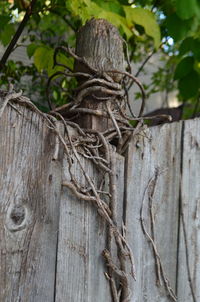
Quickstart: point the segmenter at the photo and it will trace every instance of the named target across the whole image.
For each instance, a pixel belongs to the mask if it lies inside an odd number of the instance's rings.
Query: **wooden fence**
[[[105,246],[105,237],[106,227],[91,204],[77,199],[72,192],[62,186],[62,182],[69,178],[67,162],[61,150],[55,160],[56,137],[40,115],[23,106],[15,105],[18,109],[7,106],[0,120],[0,247],[1,251],[0,266],[0,302],[93,302],[111,301],[109,284],[104,275],[106,269],[101,254]],[[163,270],[180,302],[200,302],[200,119],[182,122],[169,124],[148,129],[132,139],[125,157],[116,154],[117,160],[118,217],[125,217],[127,232],[127,239],[134,253],[137,279],[131,283],[133,294],[132,302],[166,302],[171,300],[166,290],[167,283],[158,286],[159,276],[156,275],[156,261],[158,257],[148,237],[148,233],[153,238],[162,263],[161,274]],[[98,171],[84,159],[83,164],[94,181],[98,181]],[[81,181],[81,173],[75,161],[72,168]]]

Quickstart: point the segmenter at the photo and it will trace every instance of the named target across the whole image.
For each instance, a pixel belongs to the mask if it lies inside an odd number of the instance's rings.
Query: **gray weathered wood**
[[[16,106],[22,115],[7,105],[0,120],[0,249],[1,253],[0,264],[0,301],[5,302],[15,302],[19,301],[28,302],[34,302],[54,301],[54,291],[55,275],[58,226],[58,212],[60,195],[61,173],[60,165],[58,161],[52,161],[55,145],[55,137],[45,124],[44,120],[37,114],[23,107]]]
[[[78,31],[76,39],[76,54],[81,57],[84,57],[88,63],[100,73],[111,70],[125,71],[125,63],[123,47],[124,42],[119,33],[117,28],[104,19],[91,19]],[[93,130],[103,131],[107,129],[112,123],[108,119],[101,116],[100,117],[87,114],[84,114],[84,118],[78,118],[76,122],[84,128],[95,129]],[[105,111],[105,101],[101,101],[94,98],[93,95],[91,95],[84,99],[82,106],[83,107],[91,109],[100,109]],[[75,60],[75,71],[87,72],[91,73],[91,71],[83,64]],[[122,78],[122,75],[117,73],[108,73],[112,78],[115,82],[120,82]],[[97,97],[105,97],[105,94],[99,94],[98,92]],[[81,84],[84,79],[81,79]]]
[[[165,288],[156,286],[155,262],[152,247],[145,236],[142,230],[140,216],[141,205],[144,197],[144,217],[148,232],[150,232],[149,210],[148,195],[145,191],[148,185],[149,180],[155,175],[155,169],[162,171],[156,183],[153,199],[153,204],[155,217],[155,239],[161,258],[164,268],[174,290],[176,285],[177,247],[178,226],[179,204],[179,189],[180,175],[181,153],[181,133],[182,123],[173,123],[151,128],[140,134],[131,141],[128,151],[126,166],[126,220],[128,232],[127,237],[135,255],[136,275],[137,280],[133,285],[133,297],[132,302],[158,302],[171,301],[166,295]]]
[[[125,71],[125,64],[123,46],[123,39],[121,38],[117,28],[110,23],[104,19],[92,19],[82,26],[77,33],[76,42],[76,54],[81,57],[84,57],[91,66],[97,70],[101,72],[116,69],[114,70]],[[75,70],[87,72],[88,68],[76,61],[75,64]],[[119,82],[121,80],[122,76],[118,74],[110,74],[113,78],[115,82]]]
[[[187,245],[187,253],[186,251],[185,238],[183,230],[183,222],[180,218],[180,227],[178,263],[178,301],[185,302],[195,302],[200,301],[200,167],[200,118],[195,120],[190,120],[185,122],[183,141],[182,177],[181,190],[181,198],[185,228],[185,232]],[[192,284],[193,284],[194,293],[196,300],[193,299],[189,282],[189,275],[190,275]],[[186,254],[188,258],[188,265],[186,262]],[[187,267],[189,267],[189,274],[188,276],[188,271]]]
[[[57,265],[56,294],[56,302],[66,301],[73,302],[111,301],[109,282],[105,277],[106,268],[104,264],[104,260],[101,254],[106,246],[106,232],[107,226],[97,212],[93,204],[77,199],[68,189],[63,188],[61,201],[59,233]],[[122,212],[123,198],[124,172],[123,174],[124,159],[117,155],[117,174],[118,206],[118,213]],[[90,176],[96,185],[100,180],[100,176],[94,166],[89,161],[82,158],[82,162],[87,172]],[[84,177],[76,160],[74,160],[73,167],[73,171],[78,180],[85,184]],[[65,157],[64,164],[64,180],[70,180],[68,169],[68,164]]]
[[[61,189],[62,181],[70,179],[66,157],[62,162],[62,149],[57,160],[52,160],[55,156],[56,144],[55,136],[41,116],[22,106],[15,105],[19,112],[11,108],[8,103],[0,120],[0,284],[0,301],[4,302],[47,302],[73,302],[112,301],[109,284],[104,275],[106,268],[101,254],[106,245],[106,225],[99,216],[93,205],[77,198],[66,188]],[[200,237],[199,232],[200,198],[199,173],[200,157],[200,119],[165,125],[148,129],[131,140],[125,160],[125,181],[124,177],[124,158],[116,154],[117,158],[117,189],[118,193],[117,220],[120,226],[124,214],[127,225],[127,239],[133,250],[135,261],[137,282],[130,279],[133,292],[132,302],[165,302],[172,301],[166,294],[164,287],[157,287],[154,256],[152,248],[141,228],[140,213],[142,203],[144,199],[144,220],[150,233],[149,202],[147,188],[149,181],[154,175],[157,168],[160,172],[155,187],[153,198],[155,225],[155,241],[167,276],[173,289],[177,288],[178,302],[197,302],[200,298],[200,257]],[[85,169],[96,184],[100,182],[100,174],[92,163],[82,158]],[[73,170],[78,179],[85,185],[84,177],[75,159]],[[189,270],[196,300],[192,296],[189,282],[186,256],[188,256]],[[180,212],[180,200],[183,204],[184,226]],[[186,250],[183,225],[185,229],[187,246]],[[124,181],[126,186],[124,199]]]

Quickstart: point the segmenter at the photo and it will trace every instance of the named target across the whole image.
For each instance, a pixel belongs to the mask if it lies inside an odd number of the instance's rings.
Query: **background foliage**
[[[92,17],[106,19],[119,28],[121,34],[128,43],[131,62],[140,62],[142,67],[137,73],[145,72],[146,63],[151,56],[158,52],[161,53],[160,58],[162,65],[152,75],[150,84],[146,88],[147,95],[160,91],[171,91],[177,88],[180,102],[186,102],[190,104],[185,113],[187,117],[197,114],[199,105],[200,77],[200,5],[198,0],[137,0],[133,1],[125,0],[39,0],[33,1],[23,0],[0,0],[0,43],[7,49],[18,27],[24,18],[26,12],[30,12],[23,33],[20,38],[11,49],[12,51],[19,47],[25,47],[28,56],[31,60],[30,64],[14,61],[9,58],[5,61],[0,60],[0,86],[4,85],[11,80],[15,85],[25,89],[25,93],[30,96],[37,95],[37,99],[42,100],[45,107],[45,89],[47,78],[52,75],[55,71],[64,69],[60,67],[53,68],[53,53],[56,46],[64,45],[75,46],[75,33],[79,27]],[[53,100],[56,105],[60,105],[68,101],[70,92],[76,85],[76,80],[58,79],[51,88]],[[73,69],[73,60],[60,53],[58,61]],[[34,6],[30,9],[34,1]]]

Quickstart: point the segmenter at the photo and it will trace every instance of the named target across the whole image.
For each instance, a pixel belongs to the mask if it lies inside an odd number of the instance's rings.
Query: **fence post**
[[[99,74],[103,73],[104,71],[113,70],[125,71],[125,64],[123,46],[124,43],[118,32],[117,28],[105,20],[103,19],[92,19],[85,24],[85,26],[81,27],[77,34],[76,41],[76,54],[80,57],[84,57],[89,64],[92,68],[96,69]],[[83,114],[82,117],[77,119],[77,123],[84,128],[88,129],[92,129],[100,131],[104,131],[109,128],[110,125],[112,125],[111,121],[107,118],[87,114]],[[105,101],[101,101],[94,97],[94,93],[91,93],[88,97],[84,99],[82,106],[89,109],[93,109],[98,110],[98,109],[105,110]],[[84,64],[76,60],[75,63],[75,71],[80,72],[91,72]],[[108,74],[115,82],[119,82],[123,75],[108,73]],[[99,92],[95,95],[99,98],[105,97],[105,94]],[[83,83],[83,79],[80,79],[80,83]]]
[[[57,161],[53,160],[55,149],[55,136],[52,131],[48,128],[41,116],[23,106],[19,106],[15,104],[15,110],[8,105],[0,119],[0,253],[0,301],[5,302],[15,302],[19,301],[30,302],[54,301],[54,287],[56,275],[56,262],[59,219],[60,189],[61,187],[61,170],[62,158],[61,153]]]

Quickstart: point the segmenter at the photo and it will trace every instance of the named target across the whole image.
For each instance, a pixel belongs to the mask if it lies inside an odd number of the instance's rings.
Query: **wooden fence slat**
[[[101,254],[106,245],[106,231],[107,227],[105,223],[99,215],[94,205],[86,201],[77,199],[71,191],[67,188],[63,188],[61,200],[59,235],[57,265],[56,302],[61,302],[65,301],[72,302],[91,302],[112,301],[110,291],[109,283],[104,274],[106,271],[103,258]],[[122,202],[124,179],[124,159],[118,155],[117,168],[117,189],[119,192],[119,206],[121,212],[122,210]],[[100,180],[100,176],[94,165],[87,160],[82,158],[81,161],[88,174],[96,185]],[[84,177],[76,160],[74,160],[72,171],[79,181],[85,184]],[[67,161],[65,157],[63,166],[64,172],[63,180],[70,180],[68,162]]]
[[[8,105],[5,110],[0,120],[0,236],[0,301],[9,302],[29,302],[54,301],[55,266],[56,260],[56,248],[58,224],[58,214],[61,179],[61,173],[59,167],[59,162],[52,162],[55,146],[55,135],[49,130],[44,121],[39,115],[24,107],[16,105],[21,114]]]
[[[147,187],[150,179],[155,176],[156,168],[162,173],[158,177],[155,187],[155,191],[153,197],[153,207],[155,223],[155,240],[165,270],[174,290],[176,285],[177,249],[178,222],[179,208],[179,187],[180,175],[181,153],[181,133],[182,123],[173,123],[147,129],[143,135],[141,134],[133,138],[130,144],[127,156],[126,165],[126,200],[126,220],[128,233],[127,234],[128,241],[132,247],[135,258],[136,272],[137,281],[133,285],[133,297],[132,302],[163,302],[171,301],[167,296],[164,288],[156,286],[156,279],[155,262],[152,247],[142,230],[140,212],[143,199],[144,201],[144,221],[147,226],[147,230],[151,235],[151,230],[149,217],[149,203],[148,196]],[[151,185],[148,191],[152,189]]]
[[[196,302],[200,301],[200,167],[200,119],[190,120],[185,122],[184,133],[182,167],[182,174],[181,195],[183,208],[184,225],[181,218],[180,220],[179,252],[178,259],[179,257],[178,266],[178,301],[185,302]],[[193,286],[195,298],[193,298],[189,282],[189,277],[187,267],[189,268],[189,272]],[[188,265],[186,262],[186,254],[188,254]],[[186,253],[185,237],[187,244],[187,251]],[[184,227],[185,225],[185,230],[186,238],[184,235]]]
[[[41,116],[22,106],[16,105],[18,112],[8,105],[0,120],[0,301],[7,302],[64,302],[93,302],[112,302],[109,284],[104,275],[106,268],[101,254],[106,245],[106,237],[107,227],[92,204],[76,198],[70,190],[61,186],[63,181],[70,180],[67,159],[62,160],[62,147],[57,160],[53,160],[56,148],[55,136]],[[118,194],[117,219],[119,227],[124,213],[127,229],[127,241],[132,248],[135,260],[137,282],[130,279],[133,286],[133,297],[131,302],[165,302],[172,301],[167,294],[165,288],[156,286],[155,260],[152,246],[142,231],[141,220],[141,207],[143,203],[144,223],[153,238],[150,217],[150,201],[153,205],[155,237],[156,244],[164,269],[173,289],[177,288],[178,302],[197,302],[200,298],[200,231],[200,188],[199,184],[200,174],[200,124],[198,119],[150,128],[132,139],[125,159],[117,154],[117,190]],[[100,182],[100,174],[91,162],[82,158],[81,162],[95,184]],[[75,159],[72,170],[79,180],[85,185],[84,175]],[[180,211],[180,199],[183,205],[184,225]],[[190,277],[194,294],[192,297]],[[154,192],[152,199],[149,195]],[[155,178],[157,170],[159,175]]]
[[[105,246],[105,230],[98,217],[98,215],[92,205],[87,202],[77,199],[71,191],[67,188],[63,188],[61,200],[59,234],[58,250],[57,265],[56,302],[67,301],[71,302],[80,301],[90,301],[89,285],[91,270],[95,271],[93,278],[97,280],[92,284],[97,286],[95,295],[104,297],[109,295],[109,290],[103,272],[103,259],[100,257],[102,246]],[[84,184],[84,178],[76,161],[74,159],[73,170],[75,175]],[[94,181],[97,175],[94,175],[90,163],[83,160],[82,162],[87,171]],[[68,169],[67,161],[65,158],[64,163],[64,179],[70,181]],[[98,287],[103,282],[103,288],[102,293]],[[91,240],[96,234],[96,241]]]

